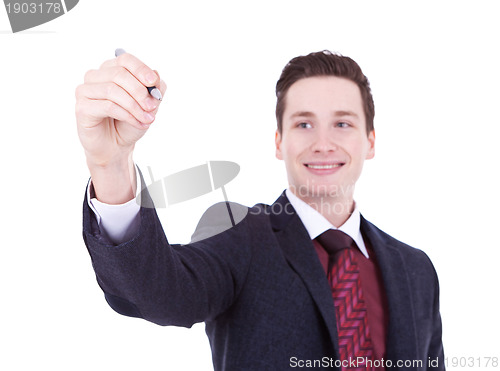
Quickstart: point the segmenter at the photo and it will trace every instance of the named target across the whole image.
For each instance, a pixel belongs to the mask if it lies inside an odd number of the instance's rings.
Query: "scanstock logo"
[[[79,0],[52,0],[48,1],[42,0],[4,0],[5,6],[13,33],[32,28],[39,25],[46,23],[65,14],[76,6]]]

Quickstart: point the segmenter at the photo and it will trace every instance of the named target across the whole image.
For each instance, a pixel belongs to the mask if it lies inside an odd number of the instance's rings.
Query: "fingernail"
[[[154,120],[154,116],[150,113],[146,112],[145,111],[144,116],[147,120],[148,121],[152,121]]]

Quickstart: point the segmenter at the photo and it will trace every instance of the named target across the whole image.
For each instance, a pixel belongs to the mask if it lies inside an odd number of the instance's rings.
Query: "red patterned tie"
[[[329,254],[328,271],[328,278],[331,287],[336,313],[336,318],[338,331],[340,360],[342,361],[342,370],[373,370],[373,346],[370,335],[366,311],[366,306],[363,296],[360,280],[359,270],[352,247],[356,246],[354,241],[342,231],[331,229],[320,235],[317,239]]]

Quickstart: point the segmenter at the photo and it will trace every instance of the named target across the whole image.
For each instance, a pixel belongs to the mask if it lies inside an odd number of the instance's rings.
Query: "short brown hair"
[[[374,104],[369,82],[359,66],[355,61],[348,57],[333,53],[327,50],[311,53],[305,56],[294,57],[285,67],[276,85],[276,94],[277,98],[276,113],[278,132],[282,134],[282,125],[286,94],[291,85],[303,78],[319,76],[334,76],[348,79],[356,83],[360,90],[362,99],[366,122],[367,135],[374,129]]]

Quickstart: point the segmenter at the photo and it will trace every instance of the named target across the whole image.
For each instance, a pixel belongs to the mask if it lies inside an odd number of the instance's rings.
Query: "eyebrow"
[[[335,111],[335,116],[341,116],[339,117],[349,116],[357,118],[360,117],[356,113],[352,111],[347,111],[341,110],[339,111]]]
[[[352,111],[344,110],[340,110],[338,111],[334,111],[333,114],[336,117],[344,117],[349,116],[357,118],[359,118],[358,114]],[[316,115],[312,112],[308,111],[300,111],[296,112],[289,117],[293,118],[304,117],[308,118],[313,117]]]

